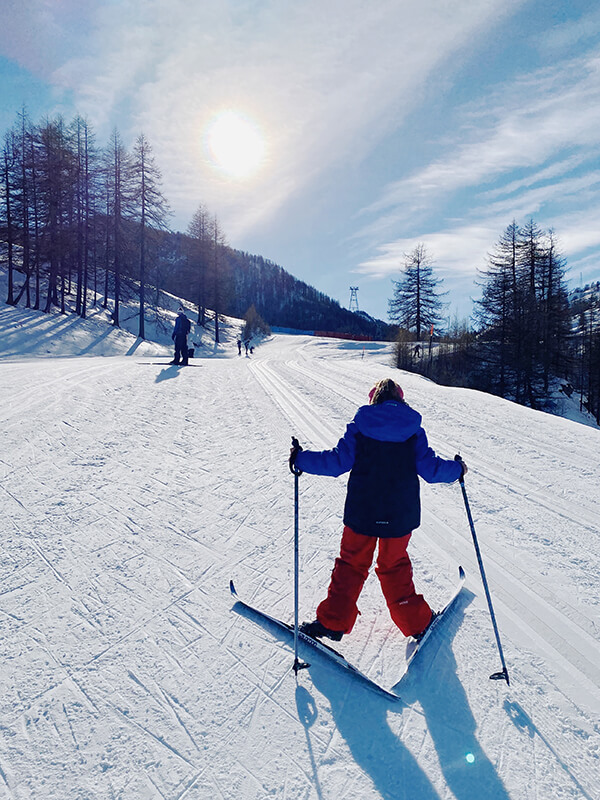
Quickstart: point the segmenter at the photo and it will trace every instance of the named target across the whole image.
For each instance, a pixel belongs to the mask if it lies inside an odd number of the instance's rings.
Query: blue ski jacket
[[[180,312],[176,319],[172,337],[173,341],[176,337],[185,338],[190,331],[191,327],[190,321],[184,313]]]
[[[420,525],[421,516],[419,476],[429,483],[451,483],[461,477],[462,467],[459,462],[438,457],[429,445],[420,414],[404,402],[391,400],[380,404],[362,406],[346,429],[345,433],[333,449],[322,451],[303,450],[296,455],[295,466],[308,473],[336,477],[350,470],[343,522],[356,533],[383,538],[401,537],[409,534]]]

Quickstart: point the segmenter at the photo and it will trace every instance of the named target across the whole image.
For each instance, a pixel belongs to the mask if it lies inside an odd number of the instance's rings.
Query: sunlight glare
[[[218,115],[209,127],[207,134],[207,143],[213,162],[229,175],[236,178],[244,178],[255,172],[261,165],[264,159],[265,147],[264,138],[258,127],[250,120],[241,114],[233,111],[224,111]]]

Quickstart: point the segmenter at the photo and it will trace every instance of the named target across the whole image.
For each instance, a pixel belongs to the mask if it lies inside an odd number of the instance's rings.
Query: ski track
[[[600,712],[600,649],[594,635],[597,631],[595,623],[587,617],[581,625],[581,612],[547,589],[543,589],[533,575],[528,575],[514,563],[508,561],[496,546],[490,556],[491,545],[486,543],[486,575],[493,581],[502,602],[524,630],[527,639],[534,635],[543,640],[546,646],[550,645],[551,663],[561,664],[565,673],[579,672],[580,676],[574,683],[580,683],[583,691],[593,693]],[[298,388],[287,383],[279,376],[268,375],[269,364],[262,361],[258,372],[261,383],[267,391],[275,391],[277,403],[310,441],[327,441],[331,447],[336,441],[344,427],[329,425],[310,425],[310,419],[320,418],[318,409],[307,400],[301,404],[298,398]],[[428,536],[447,553],[449,562],[453,558],[472,563],[471,546],[462,533],[450,530],[451,537],[435,535],[434,530],[448,527],[426,509],[423,522],[428,523]],[[336,383],[317,371],[288,362],[286,366],[334,392],[339,392]],[[561,508],[545,499],[543,506],[559,517],[566,516]],[[537,502],[534,498],[521,492],[521,496],[531,502]],[[342,396],[352,402],[355,398],[346,396],[347,388]],[[499,471],[492,470],[497,484]],[[582,525],[581,520],[569,519]],[[288,397],[295,398],[293,402],[288,401]],[[445,545],[450,537],[451,545]],[[541,598],[540,591],[546,596]]]
[[[463,562],[474,598],[450,647],[441,649],[432,664],[449,683],[409,684],[405,703],[395,708],[330,667],[318,665],[294,682],[289,644],[232,610],[227,583],[232,576],[249,601],[284,619],[292,619],[292,483],[286,462],[292,433],[311,447],[332,447],[375,380],[391,373],[378,359],[322,341],[284,338],[257,350],[254,359],[228,359],[168,377],[160,366],[132,371],[132,358],[50,359],[0,364],[1,474],[6,527],[1,544],[0,797],[201,800],[217,797],[360,800],[383,797],[409,800],[595,798],[600,788],[598,727],[588,708],[598,710],[600,680],[597,620],[589,586],[581,589],[581,601],[563,590],[577,568],[571,562],[556,582],[533,566],[573,545],[576,527],[584,543],[578,568],[584,573],[598,531],[592,493],[561,492],[533,472],[527,453],[540,445],[517,416],[523,462],[499,463],[494,455],[503,443],[466,453],[478,531],[513,682],[511,689],[486,681],[498,664],[466,519],[456,487],[424,488],[424,524],[413,542],[415,571],[427,593],[440,600],[451,586],[457,562]],[[322,597],[338,547],[345,480],[301,478],[301,609],[309,614]],[[368,579],[361,601],[362,615],[342,651],[360,669],[385,685],[393,685],[403,644],[385,613],[377,581]],[[402,376],[409,399],[423,414],[433,447],[448,458],[454,454],[446,430],[465,431],[462,395],[438,409],[423,378]],[[534,534],[519,543],[528,559],[502,541],[511,518],[501,505],[508,492],[512,506],[524,511]],[[577,471],[576,455],[544,440],[542,456]],[[474,404],[469,441],[485,440],[484,416]],[[457,767],[466,748],[477,753],[476,767]],[[542,527],[564,530],[562,540],[545,542]]]
[[[549,673],[556,672],[555,678],[569,696],[570,702],[585,706],[593,696],[595,709],[600,709],[600,651],[597,640],[597,623],[587,612],[566,602],[559,592],[554,592],[505,556],[495,543],[486,542],[486,564],[488,577],[496,588],[497,606],[505,617],[511,621],[523,647],[535,643],[547,658]],[[305,362],[274,362],[263,363],[255,368],[261,383],[267,392],[276,392],[275,402],[311,443],[320,447],[332,447],[357,407],[364,402],[365,393],[359,394],[355,372],[350,378],[329,364],[324,371],[307,367]],[[473,472],[482,473],[485,480],[506,491],[510,489],[524,502],[545,509],[558,518],[587,529],[597,536],[596,516],[584,501],[579,506],[584,513],[574,514],[570,506],[568,512],[538,481],[534,491],[521,488],[522,479],[515,470],[499,471],[495,465],[485,459],[469,459]],[[466,539],[461,529],[450,529],[450,546],[447,537],[439,537],[439,531],[448,532],[448,526],[434,514],[425,512],[424,521],[429,542],[448,556],[448,560],[459,558],[464,563],[470,563],[471,586],[476,567],[471,551],[470,539]],[[330,397],[314,402],[314,393],[300,401],[305,391],[306,381],[292,382],[289,378],[290,373],[295,373],[341,397],[348,412],[338,422],[342,424],[323,425],[323,408],[337,407]],[[564,457],[563,451],[552,447],[544,450],[546,454]],[[533,447],[533,439],[527,438],[526,443]],[[318,425],[310,424],[313,419],[321,420]]]

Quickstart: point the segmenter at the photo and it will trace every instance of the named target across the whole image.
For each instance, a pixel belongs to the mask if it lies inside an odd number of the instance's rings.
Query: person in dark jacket
[[[184,366],[188,365],[188,353],[187,336],[191,329],[191,324],[189,319],[188,319],[182,306],[178,308],[178,315],[176,319],[172,337],[175,347],[174,359],[169,363]]]
[[[343,518],[344,526],[339,556],[336,560],[326,598],[318,605],[315,622],[302,623],[301,630],[314,637],[327,637],[336,641],[352,630],[358,614],[357,601],[371,566],[376,546],[379,542],[376,572],[393,621],[404,635],[420,639],[435,616],[423,596],[416,593],[407,549],[412,533],[421,523],[419,476],[429,483],[450,483],[459,479],[468,469],[462,460],[447,460],[437,456],[428,443],[421,416],[405,402],[402,388],[390,379],[384,379],[376,384],[369,394],[370,404],[360,408],[335,448],[324,451],[307,451],[298,446],[291,448],[290,467],[305,472],[336,477],[350,470]]]

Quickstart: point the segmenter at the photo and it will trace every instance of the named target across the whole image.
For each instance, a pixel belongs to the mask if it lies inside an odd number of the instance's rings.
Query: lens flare
[[[265,143],[263,135],[257,125],[243,114],[229,110],[220,113],[208,127],[206,141],[213,163],[229,175],[235,178],[245,178],[257,171],[263,162],[265,153]]]

